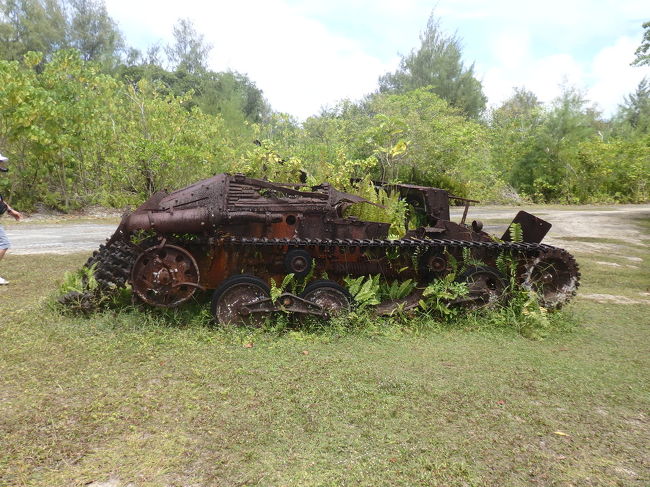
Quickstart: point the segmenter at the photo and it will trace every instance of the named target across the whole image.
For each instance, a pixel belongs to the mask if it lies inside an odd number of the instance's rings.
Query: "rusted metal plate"
[[[510,229],[514,223],[519,224],[522,230],[523,241],[529,243],[540,243],[546,235],[552,226],[551,224],[546,221],[523,210],[518,212],[510,225],[501,238],[501,240],[508,242],[512,240]]]

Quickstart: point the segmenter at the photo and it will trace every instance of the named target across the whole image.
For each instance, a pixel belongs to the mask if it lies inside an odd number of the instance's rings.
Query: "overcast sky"
[[[475,71],[492,106],[496,106],[510,95],[514,86],[523,86],[532,91],[543,101],[550,101],[558,94],[560,84],[567,83],[584,90],[588,98],[609,115],[650,71],[648,67],[629,67],[642,36],[642,22],[650,20],[650,8],[647,0],[441,0],[435,1],[403,0],[106,0],[109,14],[117,21],[129,44],[143,50],[155,43],[170,44],[172,28],[178,18],[188,18],[213,46],[209,62],[210,68],[216,71],[231,69],[247,74],[263,91],[273,108],[303,119],[344,98],[356,99],[376,90],[378,76],[398,67],[399,55],[419,46],[419,36],[434,8],[445,31],[456,34],[462,39],[465,64],[475,63]]]

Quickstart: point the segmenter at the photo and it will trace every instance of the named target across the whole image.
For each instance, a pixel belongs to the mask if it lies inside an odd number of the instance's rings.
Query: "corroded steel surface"
[[[220,174],[171,193],[159,192],[134,211],[124,216],[117,230],[92,261],[99,264],[96,273],[107,286],[123,286],[127,280],[145,303],[157,306],[177,306],[188,300],[199,289],[215,289],[212,311],[219,322],[256,321],[252,318],[277,309],[324,316],[332,309],[345,309],[350,297],[341,286],[345,277],[378,274],[389,280],[413,279],[420,288],[401,304],[410,307],[427,284],[456,270],[468,258],[484,265],[466,278],[470,284],[472,301],[494,302],[505,290],[499,277],[497,258],[506,252],[516,261],[518,281],[539,293],[543,303],[558,308],[575,294],[579,273],[573,257],[565,251],[539,243],[551,225],[531,215],[518,215],[516,222],[522,226],[524,242],[503,242],[485,233],[480,222],[465,223],[471,200],[456,197],[441,189],[404,184],[382,185],[383,189],[405,201],[422,226],[409,229],[403,239],[387,240],[390,224],[363,220],[346,215],[345,209],[354,204],[375,204],[359,196],[338,191],[326,183],[316,186],[271,182],[238,175]],[[267,290],[270,282],[280,283],[288,273],[305,280],[307,294],[282,293],[279,299],[271,300]],[[450,200],[459,200],[465,207],[461,223],[449,221]]]
[[[134,264],[131,274],[131,281],[132,287],[137,296],[148,304],[161,307],[173,307],[188,300],[200,286],[199,269],[195,260],[189,252],[179,246],[162,244],[146,250],[139,255]]]

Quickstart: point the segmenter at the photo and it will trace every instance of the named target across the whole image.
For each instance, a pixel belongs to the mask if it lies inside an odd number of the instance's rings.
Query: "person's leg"
[[[0,262],[4,256],[6,252],[10,247],[10,243],[8,238],[2,226],[0,226]],[[0,285],[4,285],[9,283],[4,278],[0,277]]]

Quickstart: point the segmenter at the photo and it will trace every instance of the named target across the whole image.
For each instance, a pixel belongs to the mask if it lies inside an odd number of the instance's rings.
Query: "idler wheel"
[[[135,261],[131,275],[131,280],[133,291],[142,301],[153,306],[162,307],[175,307],[185,302],[191,298],[199,285],[199,271],[196,261],[188,251],[180,247],[171,245],[152,247],[144,251]]]
[[[524,271],[522,284],[524,288],[531,290],[537,293],[541,305],[549,309],[558,309],[575,295],[578,287],[580,275],[577,264],[572,255],[561,249],[552,248],[541,252],[538,256],[529,260]]]
[[[238,325],[261,326],[267,313],[248,313],[247,305],[270,298],[270,288],[262,279],[249,275],[238,275],[227,279],[214,292],[211,305],[211,310],[216,322],[223,325]]]
[[[333,281],[322,280],[310,283],[301,294],[302,298],[319,306],[326,311],[329,317],[335,316],[342,313],[349,311],[351,307],[352,298],[350,294],[344,287]]]

